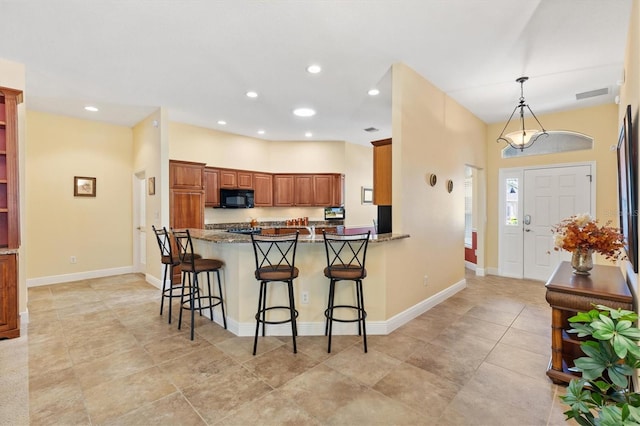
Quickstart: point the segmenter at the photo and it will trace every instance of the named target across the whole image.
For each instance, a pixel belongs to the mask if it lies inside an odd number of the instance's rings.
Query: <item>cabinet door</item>
[[[169,170],[170,174],[170,189],[185,189],[202,190],[204,186],[204,171],[205,165],[201,163],[184,162],[180,161],[170,160],[170,166]]]
[[[294,175],[273,175],[273,205],[278,207],[283,206],[294,206]]]
[[[294,205],[302,207],[310,206],[314,205],[313,177],[314,175],[294,175],[294,188],[295,194],[294,201]]]
[[[11,89],[0,87],[0,246],[14,249],[20,246],[19,208],[18,173],[18,155],[17,104],[22,102],[22,92]]]
[[[373,179],[374,183],[373,194],[373,204],[377,205],[390,206],[392,202],[392,139],[387,139],[383,140],[371,142],[374,146],[373,153]]]
[[[254,191],[255,189],[254,198],[254,205],[257,207],[269,207],[273,206],[273,177],[271,174],[259,173],[253,173]]]
[[[220,188],[238,188],[237,177],[237,172],[234,170],[230,170],[220,169]]]
[[[205,206],[210,207],[218,207],[220,204],[220,196],[219,175],[219,171],[215,169],[205,168]]]
[[[242,171],[237,171],[237,186],[238,188],[247,189],[254,189],[253,174],[252,172]]]
[[[181,229],[188,228],[204,228],[204,191],[170,190],[170,227]]]
[[[17,277],[16,271],[17,267],[17,256],[14,254],[10,255],[0,255],[0,338],[11,338],[20,336],[18,314]]]
[[[318,206],[332,206],[334,199],[334,175],[313,175],[313,205]]]

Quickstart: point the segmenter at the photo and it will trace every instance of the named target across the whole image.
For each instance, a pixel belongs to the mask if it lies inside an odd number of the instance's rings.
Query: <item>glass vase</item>
[[[593,267],[593,251],[590,249],[577,249],[572,255],[571,264],[574,270],[574,274],[583,275],[589,275],[590,271]]]

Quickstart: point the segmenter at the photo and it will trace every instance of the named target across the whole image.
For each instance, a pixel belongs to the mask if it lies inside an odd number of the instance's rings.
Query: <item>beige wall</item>
[[[26,210],[24,215],[28,228],[26,243],[28,250],[26,275],[28,279],[128,267],[132,265],[132,132],[130,128],[32,111],[27,112],[28,143],[26,149],[27,164],[26,173]],[[97,197],[73,197],[74,176],[97,177]],[[77,256],[77,264],[70,264],[70,256]]]
[[[392,316],[453,285],[464,280],[464,171],[466,163],[482,169],[486,167],[485,124],[407,66],[402,64],[395,64],[392,69],[393,89],[393,232],[410,233],[411,238],[401,241],[393,252],[389,251],[386,262],[387,285],[387,318]],[[430,187],[425,179],[431,173],[435,173],[439,179],[435,187]],[[453,193],[446,192],[445,184],[448,179],[454,181]],[[427,286],[422,285],[425,274],[429,277]]]
[[[19,312],[23,313],[27,311],[26,263],[24,260],[27,255],[28,247],[25,242],[28,231],[24,218],[26,185],[25,184],[25,161],[26,157],[25,153],[26,141],[26,105],[28,100],[25,93],[23,103],[18,105],[18,139],[19,183],[21,245],[18,256],[18,286]],[[10,61],[0,58],[0,86],[25,91],[26,84],[25,75],[25,68],[23,64]]]
[[[617,145],[618,135],[617,105],[607,104],[594,107],[537,116],[547,130],[568,130],[585,134],[594,138],[594,148],[590,150],[502,159],[501,151],[506,145],[495,142],[505,123],[489,124],[487,135],[488,159],[487,194],[487,231],[486,248],[488,268],[498,270],[498,173],[500,168],[525,167],[544,165],[594,161],[596,165],[596,207],[595,216],[603,223],[610,220],[617,224],[617,152],[610,149],[612,145]],[[598,257],[597,262],[604,261]],[[536,143],[545,143],[541,140]]]
[[[158,281],[152,280],[156,285],[160,285],[163,273],[160,261],[160,254],[155,235],[151,226],[155,225],[158,229],[163,226],[169,227],[168,186],[168,139],[166,110],[159,109],[133,127],[133,172],[137,178],[144,179],[147,190],[142,194],[145,204],[145,225],[146,233],[145,258],[146,264],[139,269],[148,276],[155,277]],[[151,176],[155,178],[156,191],[154,195],[148,195],[148,180]],[[142,250],[134,240],[134,254]],[[134,202],[134,215],[138,214],[136,209],[141,208]]]

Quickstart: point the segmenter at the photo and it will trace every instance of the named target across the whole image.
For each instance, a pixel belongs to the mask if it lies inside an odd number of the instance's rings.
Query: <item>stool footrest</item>
[[[192,299],[194,302],[194,309],[205,309],[212,308],[221,304],[223,300],[217,296],[200,296],[198,297],[194,297],[187,301],[183,302],[182,307],[184,309],[189,310],[191,309],[190,304]],[[218,300],[215,302],[208,305],[200,305],[200,300]],[[196,299],[198,302],[198,308],[195,307],[195,303]]]
[[[342,322],[346,323],[349,322],[355,322],[362,321],[366,319],[367,314],[365,310],[353,305],[336,305],[331,308],[326,309],[324,313],[325,317],[333,321]],[[334,316],[330,316],[329,312],[332,308],[334,310],[339,308],[346,309],[350,309],[358,311],[359,315],[355,318],[351,319],[341,319]]]
[[[259,323],[270,324],[281,324],[288,323],[297,318],[299,314],[297,310],[294,310],[295,318],[289,318],[282,320],[274,321],[276,320],[263,320],[261,317],[263,314],[271,310],[281,309],[282,310],[290,311],[290,307],[286,306],[273,306],[263,309],[256,313],[255,318]]]

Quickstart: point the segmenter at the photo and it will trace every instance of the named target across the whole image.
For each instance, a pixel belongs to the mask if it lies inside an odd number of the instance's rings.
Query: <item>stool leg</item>
[[[328,322],[328,353],[331,353],[332,327],[333,323],[333,316],[335,289],[335,285],[336,281],[332,279],[330,283],[330,289],[329,304],[327,320]]]
[[[329,316],[327,315],[332,305],[333,295],[333,291],[334,287],[333,284],[333,280],[330,280],[330,285],[327,306],[327,308],[325,316],[325,336],[328,336],[329,324]]]
[[[260,317],[262,308],[263,300],[263,289],[265,285],[265,281],[261,281],[260,286],[258,305],[258,309],[256,315],[256,327],[254,339],[253,353],[254,357],[256,353],[258,336],[260,323]]]
[[[224,328],[227,329],[226,314],[225,315],[224,301],[221,284],[220,273],[219,268],[215,271],[217,275],[218,286],[220,297],[220,302],[222,313]]]
[[[356,294],[355,293],[357,311],[358,327],[358,335],[360,336],[362,335],[361,318],[362,314],[361,297],[361,290],[360,281],[356,280],[355,282],[355,286]]]
[[[168,267],[170,265],[166,264],[165,263],[164,268],[163,283],[161,293],[161,298],[160,315],[164,314],[163,313],[163,309],[165,296],[167,288],[166,287],[166,279]]]
[[[212,322],[214,320],[213,311],[213,295],[211,290],[210,277],[210,272],[212,271],[206,271],[207,277],[208,297],[209,302],[210,318]]]
[[[264,281],[264,287],[260,289],[263,291],[262,298],[262,307],[261,311],[262,315],[262,337],[265,337],[266,321],[266,307],[267,291],[267,287],[268,283]]]
[[[367,353],[367,344],[366,327],[365,323],[366,313],[364,306],[364,302],[362,286],[362,281],[358,279],[357,284],[359,292],[359,298],[358,302],[360,309],[357,315],[361,316],[362,326],[362,331],[364,346],[364,352]]]
[[[179,317],[178,330],[182,329],[181,328],[183,312],[184,300],[186,287],[186,275],[187,273],[183,271],[182,273],[181,286],[181,293],[180,302]],[[188,297],[191,297],[190,293]]]
[[[193,285],[192,289],[190,301],[191,319],[191,324],[190,339],[194,341],[194,323],[195,319],[194,315],[195,309],[195,301],[197,296],[198,303],[200,307],[199,283],[198,282],[197,273],[193,272],[193,284],[191,282],[191,274],[190,277],[190,285]]]
[[[169,314],[168,323],[171,324],[172,320],[172,315],[173,293],[173,266],[172,264],[169,268],[169,271],[170,275],[169,282]],[[165,275],[164,281],[166,284],[166,277]],[[163,300],[164,302],[164,298],[163,296]],[[162,308],[161,306],[161,310],[162,312]],[[165,271],[166,273],[166,268]]]
[[[293,353],[297,353],[296,340],[297,330],[295,310],[295,305],[293,289],[293,282],[288,280],[289,304],[290,315],[292,327]]]

